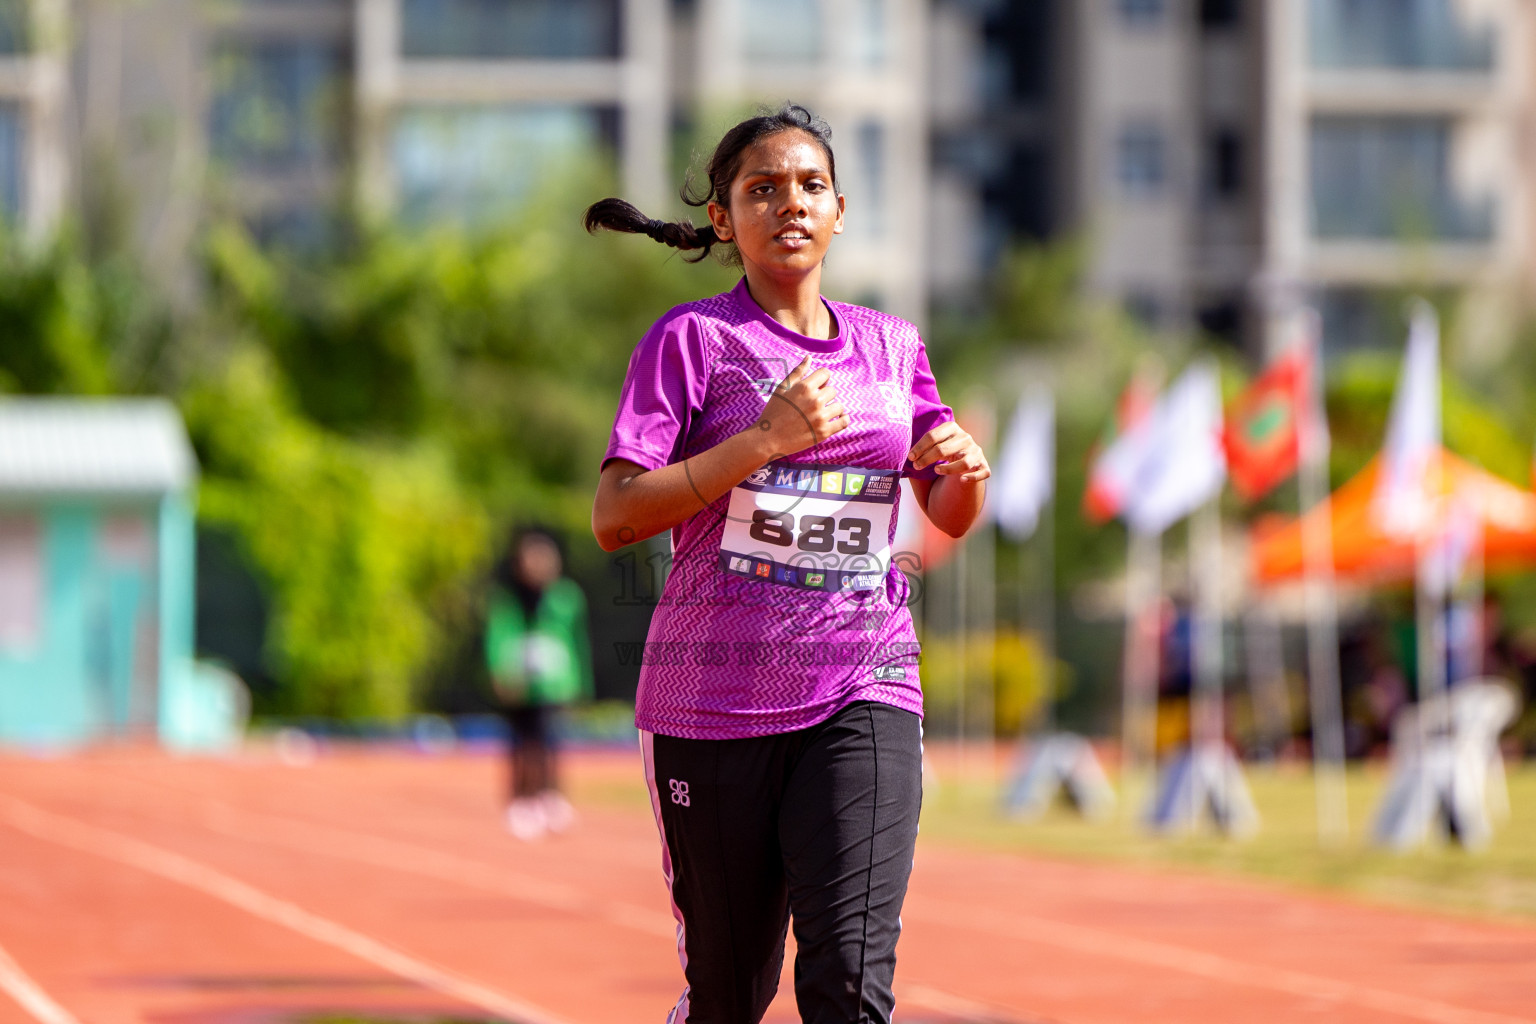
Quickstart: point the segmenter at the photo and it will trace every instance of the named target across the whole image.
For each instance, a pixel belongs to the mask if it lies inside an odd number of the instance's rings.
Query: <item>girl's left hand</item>
[[[941,476],[958,476],[961,481],[976,482],[990,478],[990,468],[984,453],[969,433],[962,429],[957,422],[949,421],[936,427],[925,434],[914,444],[907,457],[913,464],[914,469],[921,469],[938,461],[936,472]]]

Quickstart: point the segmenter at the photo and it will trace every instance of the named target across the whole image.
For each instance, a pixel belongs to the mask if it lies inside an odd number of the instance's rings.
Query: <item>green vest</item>
[[[592,675],[586,621],[586,601],[577,583],[561,577],[543,591],[531,623],[517,597],[499,586],[492,586],[489,601],[485,654],[490,674],[505,702],[530,704],[561,704],[592,695]]]

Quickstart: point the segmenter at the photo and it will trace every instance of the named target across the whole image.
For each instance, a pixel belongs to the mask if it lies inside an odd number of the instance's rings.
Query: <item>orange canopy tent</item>
[[[1471,513],[1482,524],[1485,566],[1491,571],[1536,564],[1536,494],[1511,484],[1441,449],[1426,471],[1431,480],[1438,481],[1437,511],[1420,537],[1399,538],[1385,534],[1374,523],[1371,507],[1379,468],[1379,456],[1313,511],[1272,529],[1257,528],[1251,554],[1255,577],[1261,584],[1296,578],[1305,574],[1303,532],[1313,516],[1331,517],[1335,574],[1362,581],[1386,582],[1411,580],[1414,576],[1418,546],[1438,541],[1449,527],[1453,504]]]

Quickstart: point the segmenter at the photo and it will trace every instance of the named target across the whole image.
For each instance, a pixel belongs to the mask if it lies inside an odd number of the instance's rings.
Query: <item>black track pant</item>
[[[809,729],[774,736],[729,740],[689,740],[642,733],[647,778],[663,841],[663,868],[671,890],[687,987],[668,1024],[758,1024],[777,990],[791,912],[798,950],[794,970],[797,1003],[804,1024],[888,1024],[893,1006],[892,985],[901,909],[911,869],[921,800],[921,736],[918,716],[880,703],[858,702]]]

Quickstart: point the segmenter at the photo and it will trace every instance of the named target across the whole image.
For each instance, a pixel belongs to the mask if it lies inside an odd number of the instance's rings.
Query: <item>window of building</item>
[[[859,123],[856,134],[856,146],[858,161],[858,183],[852,199],[855,203],[850,212],[863,235],[874,238],[883,235],[885,226],[887,160],[885,151],[886,135],[884,127],[879,121],[867,120]]]
[[[0,651],[27,652],[36,649],[40,639],[44,610],[44,559],[42,529],[36,518],[29,516],[7,515],[0,518]]]
[[[1165,0],[1115,0],[1120,17],[1125,22],[1132,25],[1143,26],[1157,24],[1163,19],[1166,5]]]
[[[1401,296],[1388,291],[1354,287],[1334,287],[1320,290],[1314,301],[1320,314],[1325,359],[1333,359],[1360,350],[1382,349],[1400,346],[1407,330]]]
[[[1003,106],[1015,101],[1045,101],[1051,96],[1054,69],[1059,68],[1063,59],[1060,48],[1053,45],[1057,35],[1057,25],[1064,16],[1060,2],[993,4],[983,22],[983,60],[987,61],[982,98],[990,107]]]
[[[23,54],[30,50],[30,26],[31,4],[26,0],[0,0],[0,54]]]
[[[545,58],[568,59],[617,58],[621,51],[621,0],[401,0],[401,52],[407,58],[466,58],[470,59]]]
[[[1381,67],[1473,71],[1491,69],[1494,60],[1495,26],[1473,23],[1459,0],[1307,0],[1308,42],[1312,66],[1326,68]]]
[[[1123,130],[1117,142],[1116,171],[1118,180],[1126,195],[1138,197],[1157,195],[1164,189],[1167,171],[1164,134],[1157,125],[1142,124],[1130,126]]]
[[[1127,315],[1143,329],[1155,331],[1161,327],[1167,313],[1166,304],[1157,292],[1145,289],[1133,289],[1125,295],[1122,304]]]
[[[7,223],[16,224],[22,217],[25,171],[25,129],[24,116],[20,103],[13,102],[0,102],[0,209]]]
[[[1243,0],[1200,0],[1199,11],[1200,25],[1207,30],[1221,30],[1235,28],[1241,23]]]
[[[1493,236],[1493,200],[1463,197],[1454,191],[1449,171],[1452,124],[1450,118],[1430,116],[1354,116],[1328,115],[1313,118],[1309,148],[1313,231],[1320,238],[1433,238],[1464,241],[1485,241]]]
[[[442,217],[480,222],[510,213],[560,173],[591,159],[601,148],[615,119],[609,110],[583,105],[502,104],[496,105],[406,107],[397,115],[392,142],[393,165],[402,212],[412,221]]]
[[[747,59],[772,63],[810,63],[820,60],[823,54],[824,21],[821,0],[741,0],[743,51]]]
[[[1220,200],[1229,200],[1240,196],[1243,186],[1243,150],[1241,133],[1233,128],[1220,128],[1211,132],[1208,139],[1206,182],[1208,196]]]
[[[211,145],[215,157],[244,170],[291,171],[333,164],[339,160],[344,135],[347,61],[343,46],[320,40],[283,40],[224,45],[215,55],[212,72]]]
[[[1212,337],[1235,348],[1241,345],[1244,323],[1244,307],[1241,295],[1228,295],[1215,298],[1201,305],[1196,314],[1196,318],[1201,330]]]
[[[888,0],[859,0],[856,45],[860,63],[867,67],[876,68],[883,66],[887,60],[889,45],[889,24],[887,6]]]

